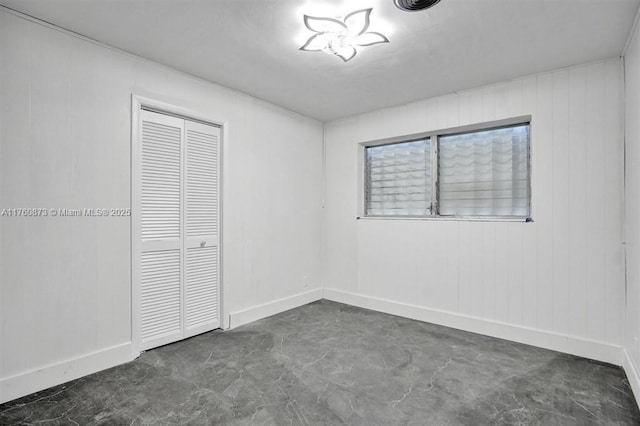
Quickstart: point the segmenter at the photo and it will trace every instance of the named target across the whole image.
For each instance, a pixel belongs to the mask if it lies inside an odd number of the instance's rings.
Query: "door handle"
[[[206,241],[204,240],[200,242],[200,247],[202,248],[206,246]]]

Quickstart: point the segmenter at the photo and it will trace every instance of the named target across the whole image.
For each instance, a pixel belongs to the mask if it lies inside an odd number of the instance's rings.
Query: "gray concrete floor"
[[[320,301],[226,332],[216,331],[147,352],[135,361],[40,392],[0,406],[0,424],[123,424],[254,424],[258,425],[321,424],[392,425],[399,424],[431,425],[536,424],[547,425],[640,424],[640,415],[624,372],[615,366],[529,346],[325,301]]]

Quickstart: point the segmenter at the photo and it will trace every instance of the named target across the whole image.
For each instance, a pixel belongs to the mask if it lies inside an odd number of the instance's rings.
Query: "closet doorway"
[[[220,298],[220,149],[221,131],[220,126],[139,106],[134,115],[135,125],[132,134],[132,234],[133,336],[134,350],[139,352],[221,327]]]

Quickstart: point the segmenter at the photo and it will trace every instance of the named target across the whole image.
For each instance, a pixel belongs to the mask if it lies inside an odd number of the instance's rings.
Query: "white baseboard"
[[[323,298],[338,302],[400,316],[541,347],[623,366],[635,396],[640,396],[640,378],[639,371],[627,353],[621,347],[605,343],[534,329],[443,311],[332,289],[325,288],[312,290],[233,313],[229,315],[229,323],[232,328],[319,300]],[[2,403],[130,361],[134,358],[131,342],[127,342],[119,345],[8,377],[0,379],[0,403]]]
[[[60,362],[37,368],[29,371],[4,378],[0,378],[0,404],[100,371],[118,365],[131,361],[136,357],[131,342],[122,344]],[[230,314],[229,323],[231,327],[235,327],[313,302],[322,298],[322,289],[316,289]]]
[[[628,379],[636,401],[640,407],[640,377],[638,369],[629,355],[626,349],[624,351],[623,368],[626,374]]]
[[[0,379],[0,403],[7,402],[32,393],[36,392],[124,363],[133,360],[131,343],[128,342],[81,356],[45,366],[22,373]]]
[[[322,299],[323,290],[319,288],[313,290],[301,293],[261,305],[256,306],[240,311],[229,314],[229,321],[230,329],[264,318]]]
[[[546,331],[518,326],[455,313],[427,308],[333,289],[325,288],[323,294],[325,299],[386,313],[436,324],[472,332],[522,343],[610,363],[619,366],[623,364],[622,348],[608,343],[593,341]]]

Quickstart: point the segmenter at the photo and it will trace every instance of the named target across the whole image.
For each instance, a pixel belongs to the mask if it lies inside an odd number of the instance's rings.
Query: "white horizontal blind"
[[[439,214],[445,216],[530,216],[529,198],[530,185],[529,178],[529,124],[516,125],[518,126],[439,137]]]
[[[366,174],[365,195],[366,215],[373,216],[426,216],[431,214],[432,178],[431,139],[427,138],[416,141],[404,142],[387,145],[367,147],[365,151],[366,165]]]

